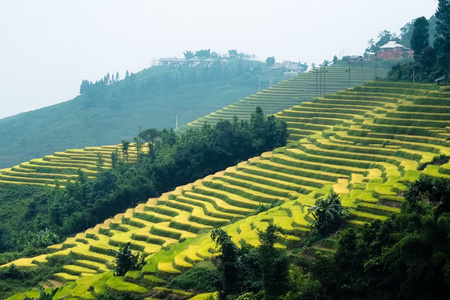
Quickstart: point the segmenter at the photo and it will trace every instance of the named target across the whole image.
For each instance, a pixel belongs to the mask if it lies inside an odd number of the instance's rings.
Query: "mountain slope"
[[[197,118],[259,90],[259,77],[269,78],[264,63],[253,61],[240,62],[236,60],[231,65],[206,68],[199,66],[193,68],[187,67],[155,66],[127,77],[123,80],[106,84],[101,81],[94,85],[86,92],[72,100],[48,107],[6,118],[0,120],[0,134],[2,141],[0,148],[0,168],[10,167],[19,163],[51,153],[71,148],[117,144],[123,139],[131,141],[133,137],[138,135],[140,128],[175,128],[177,116],[179,126],[187,123]],[[262,88],[266,88],[263,81]]]
[[[375,76],[383,78],[387,76],[389,65],[388,61],[373,62],[375,61],[366,61],[362,67],[360,63],[349,63],[340,61],[335,64],[310,71],[291,78],[258,93],[254,94],[187,124],[190,127],[200,127],[206,122],[213,124],[217,123],[220,119],[227,120],[232,120],[235,115],[244,119],[248,118],[250,112],[254,111],[256,106],[260,106],[266,114],[274,114],[280,111],[288,108],[294,105],[298,105],[304,101],[310,101],[315,97],[321,96],[343,90],[355,85],[364,83],[375,78]]]
[[[352,207],[350,223],[360,225],[372,220],[384,220],[387,216],[398,212],[407,183],[415,180],[423,173],[434,177],[449,178],[449,163],[434,166],[433,161],[441,155],[450,156],[450,148],[448,142],[450,97],[446,88],[439,89],[434,85],[379,82],[372,82],[366,85],[304,103],[300,106],[279,113],[277,117],[289,120],[289,128],[303,128],[312,132],[298,141],[251,159],[236,166],[181,187],[127,211],[67,240],[63,244],[51,246],[56,253],[14,261],[17,266],[32,267],[71,254],[74,260],[54,276],[60,280],[71,282],[57,296],[90,299],[108,288],[119,291],[136,293],[149,298],[161,289],[154,287],[192,267],[197,262],[210,259],[216,251],[208,233],[214,227],[222,225],[237,243],[241,238],[253,245],[259,244],[255,228],[262,229],[271,221],[288,232],[279,246],[284,247],[299,241],[299,236],[308,229],[307,205],[313,205],[315,200],[333,191],[340,195],[344,205]],[[113,259],[108,249],[117,249],[119,244],[131,241],[131,248],[151,254],[143,271],[130,271],[123,277],[114,277],[105,271],[104,263]],[[281,205],[259,214],[251,215],[261,204],[271,204],[279,201]],[[339,109],[329,116],[329,107]],[[178,292],[169,290],[169,294]]]

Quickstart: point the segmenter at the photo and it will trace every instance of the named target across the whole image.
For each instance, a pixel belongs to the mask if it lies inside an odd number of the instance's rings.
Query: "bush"
[[[340,199],[338,195],[333,193],[325,199],[318,199],[315,204],[317,206],[313,206],[308,209],[308,215],[312,213],[314,220],[310,222],[314,229],[323,234],[327,234],[336,231],[340,226],[343,221],[348,215],[348,210],[341,205]]]
[[[179,289],[188,290],[192,290],[198,292],[213,292],[217,290],[217,286],[220,280],[219,278],[219,274],[216,267],[212,263],[208,262],[202,262],[197,264],[192,268],[187,271],[176,277],[170,282],[169,287]]]

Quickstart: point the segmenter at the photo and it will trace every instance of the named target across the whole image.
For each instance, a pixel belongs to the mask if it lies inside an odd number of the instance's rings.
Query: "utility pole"
[[[322,97],[322,68],[320,68],[319,71],[319,97]]]
[[[377,74],[377,68],[378,56],[377,54],[379,53],[375,52],[375,76],[374,81],[376,81],[378,77]]]
[[[316,75],[316,97],[318,97],[318,70],[316,70],[318,69],[314,70]]]
[[[361,56],[361,84],[364,84],[363,75],[363,59]]]
[[[351,85],[350,76],[351,72],[350,65],[350,58],[348,61],[348,70],[345,71],[348,72],[349,76],[348,83],[348,87],[352,86]]]

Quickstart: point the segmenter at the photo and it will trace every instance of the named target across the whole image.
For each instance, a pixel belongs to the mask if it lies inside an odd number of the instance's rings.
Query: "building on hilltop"
[[[215,61],[215,60],[211,58],[208,58],[204,60],[204,65],[205,67],[209,67],[213,65]]]
[[[295,76],[305,71],[304,67],[300,66],[298,63],[294,63],[290,61],[284,61],[281,63],[276,63],[269,69],[274,73],[283,73],[283,75],[288,76]]]
[[[361,63],[363,62],[363,58],[362,56],[354,55],[352,57],[351,55],[348,59],[348,63],[353,63],[353,64],[357,63]]]
[[[274,65],[270,67],[270,70],[274,73],[282,73],[283,69],[283,67],[281,63],[275,63]]]
[[[201,62],[201,60],[196,57],[192,58],[189,61],[189,65],[190,67],[194,67],[200,64]]]
[[[201,60],[195,57],[191,59],[187,60],[183,58],[171,57],[169,58],[161,58],[158,60],[159,64],[159,65],[174,66],[182,66],[186,65],[190,67],[194,67],[198,65],[202,62]]]
[[[290,75],[294,76],[304,72],[304,68],[296,63],[289,63],[285,68],[284,75]]]
[[[172,57],[170,58],[161,58],[158,60],[160,65],[167,65],[176,66],[180,66],[188,64],[188,62],[187,60],[183,58]]]
[[[171,58],[161,58],[158,60],[160,65],[169,65],[178,64],[178,58],[174,57],[169,57]]]
[[[396,59],[413,58],[413,55],[414,51],[394,41],[389,41],[388,43],[380,47],[380,51],[376,54],[378,59],[382,59],[387,60]]]

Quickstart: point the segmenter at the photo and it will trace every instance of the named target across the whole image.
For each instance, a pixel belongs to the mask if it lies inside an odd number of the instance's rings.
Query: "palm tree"
[[[335,193],[331,193],[325,200],[321,198],[316,201],[315,206],[311,206],[308,210],[308,215],[311,214],[315,220],[311,222],[315,229],[324,234],[330,233],[338,229],[342,222],[348,215],[348,209],[342,206],[339,196]]]
[[[114,262],[116,266],[114,274],[116,276],[122,276],[126,274],[130,270],[138,270],[142,268],[146,264],[145,260],[145,256],[137,252],[131,252],[130,243],[129,241],[124,247],[120,246],[119,251],[111,249],[109,251],[115,254],[115,258]]]

